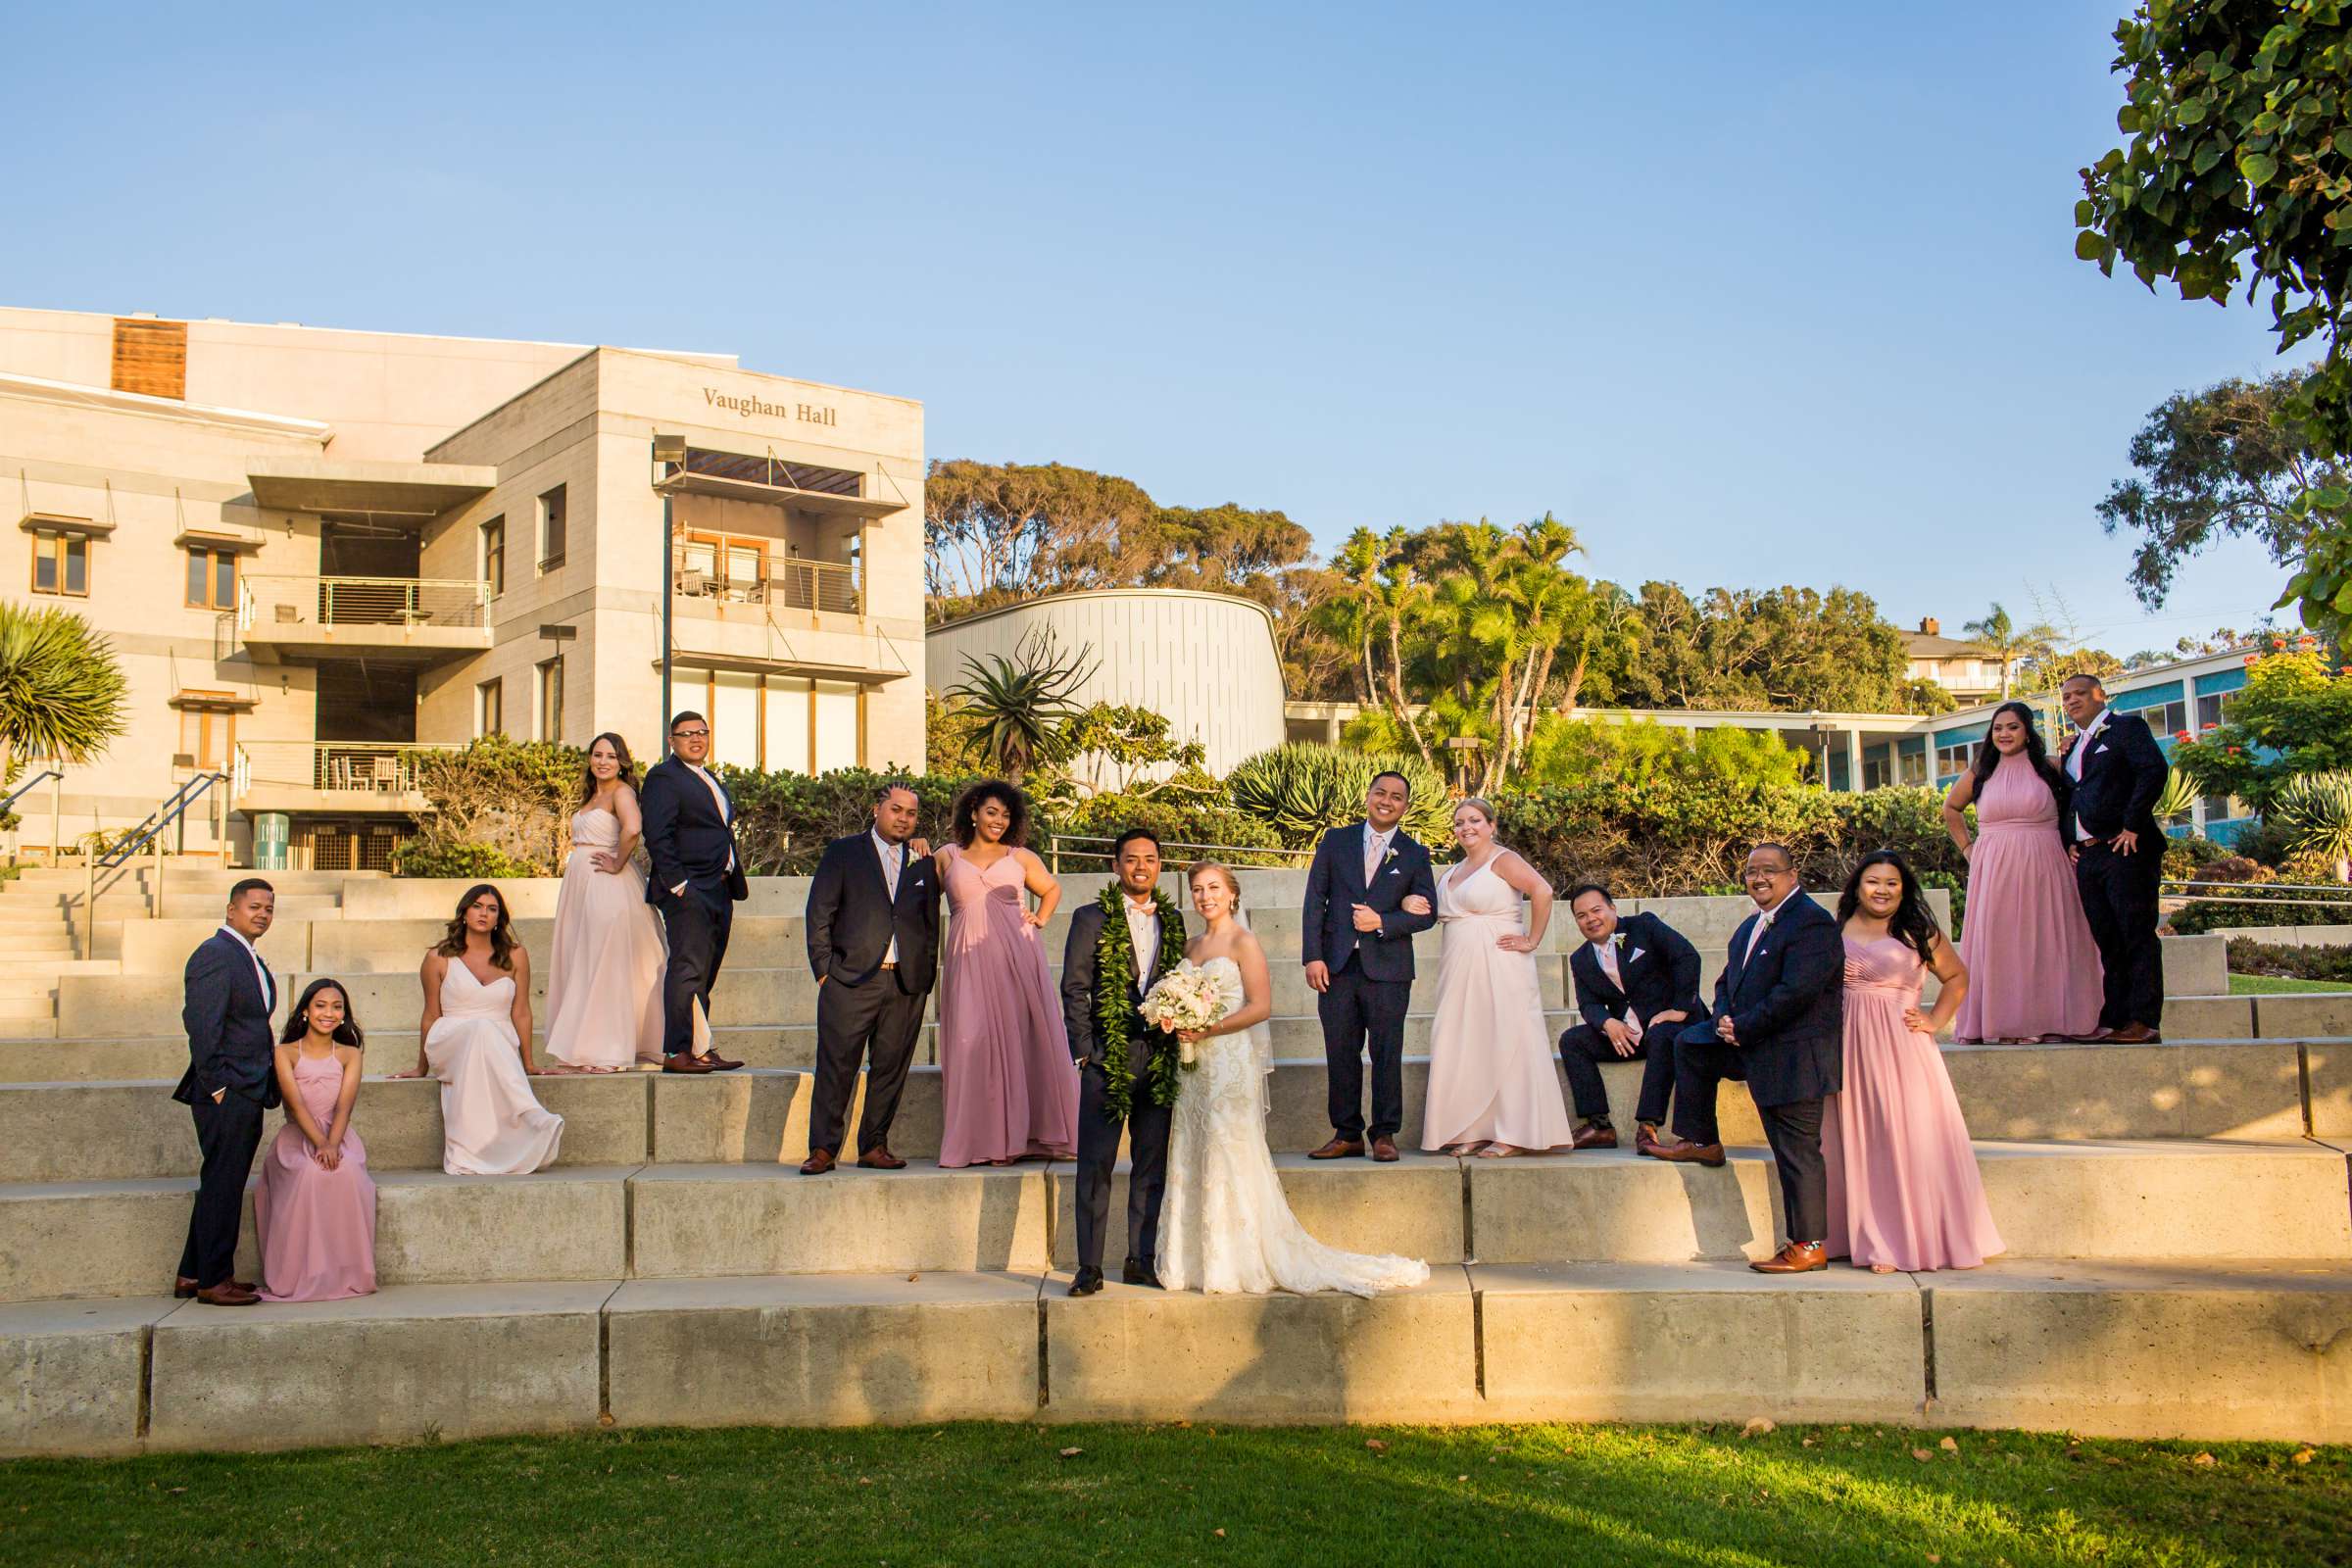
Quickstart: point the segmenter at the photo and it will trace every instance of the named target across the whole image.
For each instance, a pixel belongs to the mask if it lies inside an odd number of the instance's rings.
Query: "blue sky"
[[[749,367],[921,398],[932,456],[1066,462],[1124,473],[1169,504],[1280,506],[1332,545],[1353,525],[1557,514],[1581,530],[1593,575],[1746,585],[1839,582],[1871,592],[1891,618],[1960,620],[2056,589],[2085,635],[2120,654],[2259,616],[2281,578],[2248,546],[2214,551],[2150,617],[2124,586],[2129,552],[2092,514],[2145,411],[2173,391],[2272,367],[2266,310],[2183,306],[2071,259],[2074,170],[2115,142],[2111,32],[2121,0],[1964,6],[969,7],[38,8],[12,17],[0,302],[736,352]]]

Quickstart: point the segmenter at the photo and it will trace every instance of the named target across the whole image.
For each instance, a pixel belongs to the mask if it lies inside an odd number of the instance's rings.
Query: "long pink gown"
[[[1845,937],[1843,1091],[1825,1100],[1823,1145],[1828,1183],[1829,1253],[1849,1256],[1857,1267],[1883,1263],[1903,1271],[1975,1267],[2006,1248],[1990,1215],[1964,1118],[1934,1037],[1905,1027],[1903,1011],[1919,1002],[1926,966],[1912,946],[1892,936],[1865,941],[1849,935]]]
[[[2097,1027],[2102,1002],[2102,965],[2077,892],[2074,870],[2058,835],[2056,798],[2026,756],[2002,757],[1977,796],[1979,835],[1972,852],[1959,954],[1972,982],[1955,1020],[1954,1039],[1966,1043],[2089,1033]]]
[[[300,1129],[289,1116],[265,1154],[254,1201],[263,1260],[262,1298],[274,1301],[318,1301],[374,1293],[375,1188],[368,1171],[366,1150],[356,1131],[347,1126],[339,1147],[340,1163],[331,1171],[318,1162]],[[331,1129],[343,1079],[343,1066],[333,1054],[315,1059],[297,1054],[292,1072],[304,1105],[322,1133]]]
[[[618,847],[621,829],[614,813],[598,808],[578,810],[571,819],[572,848],[560,889],[548,978],[545,1051],[550,1059],[576,1068],[623,1069],[638,1063],[660,1064],[663,1038],[662,984],[668,952],[656,914],[644,899],[645,875],[632,863],[613,874],[598,870],[592,856]],[[709,1051],[709,1029],[698,1008],[694,1018],[695,1054]]]
[[[1469,1142],[1493,1142],[1538,1151],[1570,1145],[1575,1135],[1553,1060],[1535,956],[1498,949],[1496,937],[1526,932],[1522,898],[1494,868],[1498,855],[1473,870],[1449,869],[1438,885],[1437,914],[1444,932],[1423,1123],[1425,1151]]]
[[[956,846],[948,846],[945,887],[952,916],[940,973],[939,1053],[944,1106],[940,1166],[951,1167],[1025,1157],[1071,1158],[1075,1148],[1079,1078],[1069,1054],[1064,1020],[1042,943],[1024,917],[1022,867],[1010,853],[985,867],[975,866]]]

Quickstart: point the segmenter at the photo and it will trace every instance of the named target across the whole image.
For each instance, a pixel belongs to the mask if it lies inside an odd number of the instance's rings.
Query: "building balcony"
[[[239,636],[258,663],[316,663],[324,660],[364,656],[409,664],[427,665],[488,652],[493,646],[489,619],[490,586],[483,581],[385,578],[248,575],[239,586]]]
[[[672,644],[679,662],[697,667],[801,674],[878,685],[911,672],[896,647],[864,615],[864,587],[854,565],[794,559],[749,564],[729,575],[722,561],[714,570],[708,551],[691,558],[681,550],[673,578]]]
[[[429,808],[418,787],[417,766],[419,753],[461,750],[457,745],[408,742],[348,742],[248,741],[235,745],[230,771],[230,802],[238,810],[310,813],[395,812],[414,814]]]

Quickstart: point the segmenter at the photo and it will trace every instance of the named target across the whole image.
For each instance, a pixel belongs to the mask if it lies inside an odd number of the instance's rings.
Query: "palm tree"
[[[2060,635],[2056,628],[2043,622],[2019,629],[2001,604],[1994,602],[1985,617],[1966,623],[1963,628],[1974,641],[2000,660],[2001,678],[2000,697],[2005,702],[2011,695],[2016,664],[2024,659],[2053,654]]]
[[[124,732],[126,681],[110,644],[78,615],[57,608],[34,610],[0,602],[0,779],[12,778],[21,756],[56,758],[74,763],[87,762]]]
[[[965,656],[963,679],[946,691],[975,722],[974,739],[1006,777],[1018,783],[1038,758],[1051,756],[1059,727],[1082,710],[1072,698],[1099,666],[1088,662],[1091,645],[1064,659],[1057,657],[1051,632],[1041,631],[1022,641],[1013,658]]]

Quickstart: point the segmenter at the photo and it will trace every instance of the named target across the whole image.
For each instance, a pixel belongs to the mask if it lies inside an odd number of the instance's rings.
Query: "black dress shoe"
[[[1078,1268],[1068,1293],[1073,1298],[1099,1294],[1104,1287],[1103,1275],[1100,1267],[1088,1265]]]
[[[1129,1257],[1123,1262],[1122,1279],[1124,1284],[1148,1287],[1157,1289],[1161,1287],[1154,1268],[1150,1264],[1137,1258]]]

